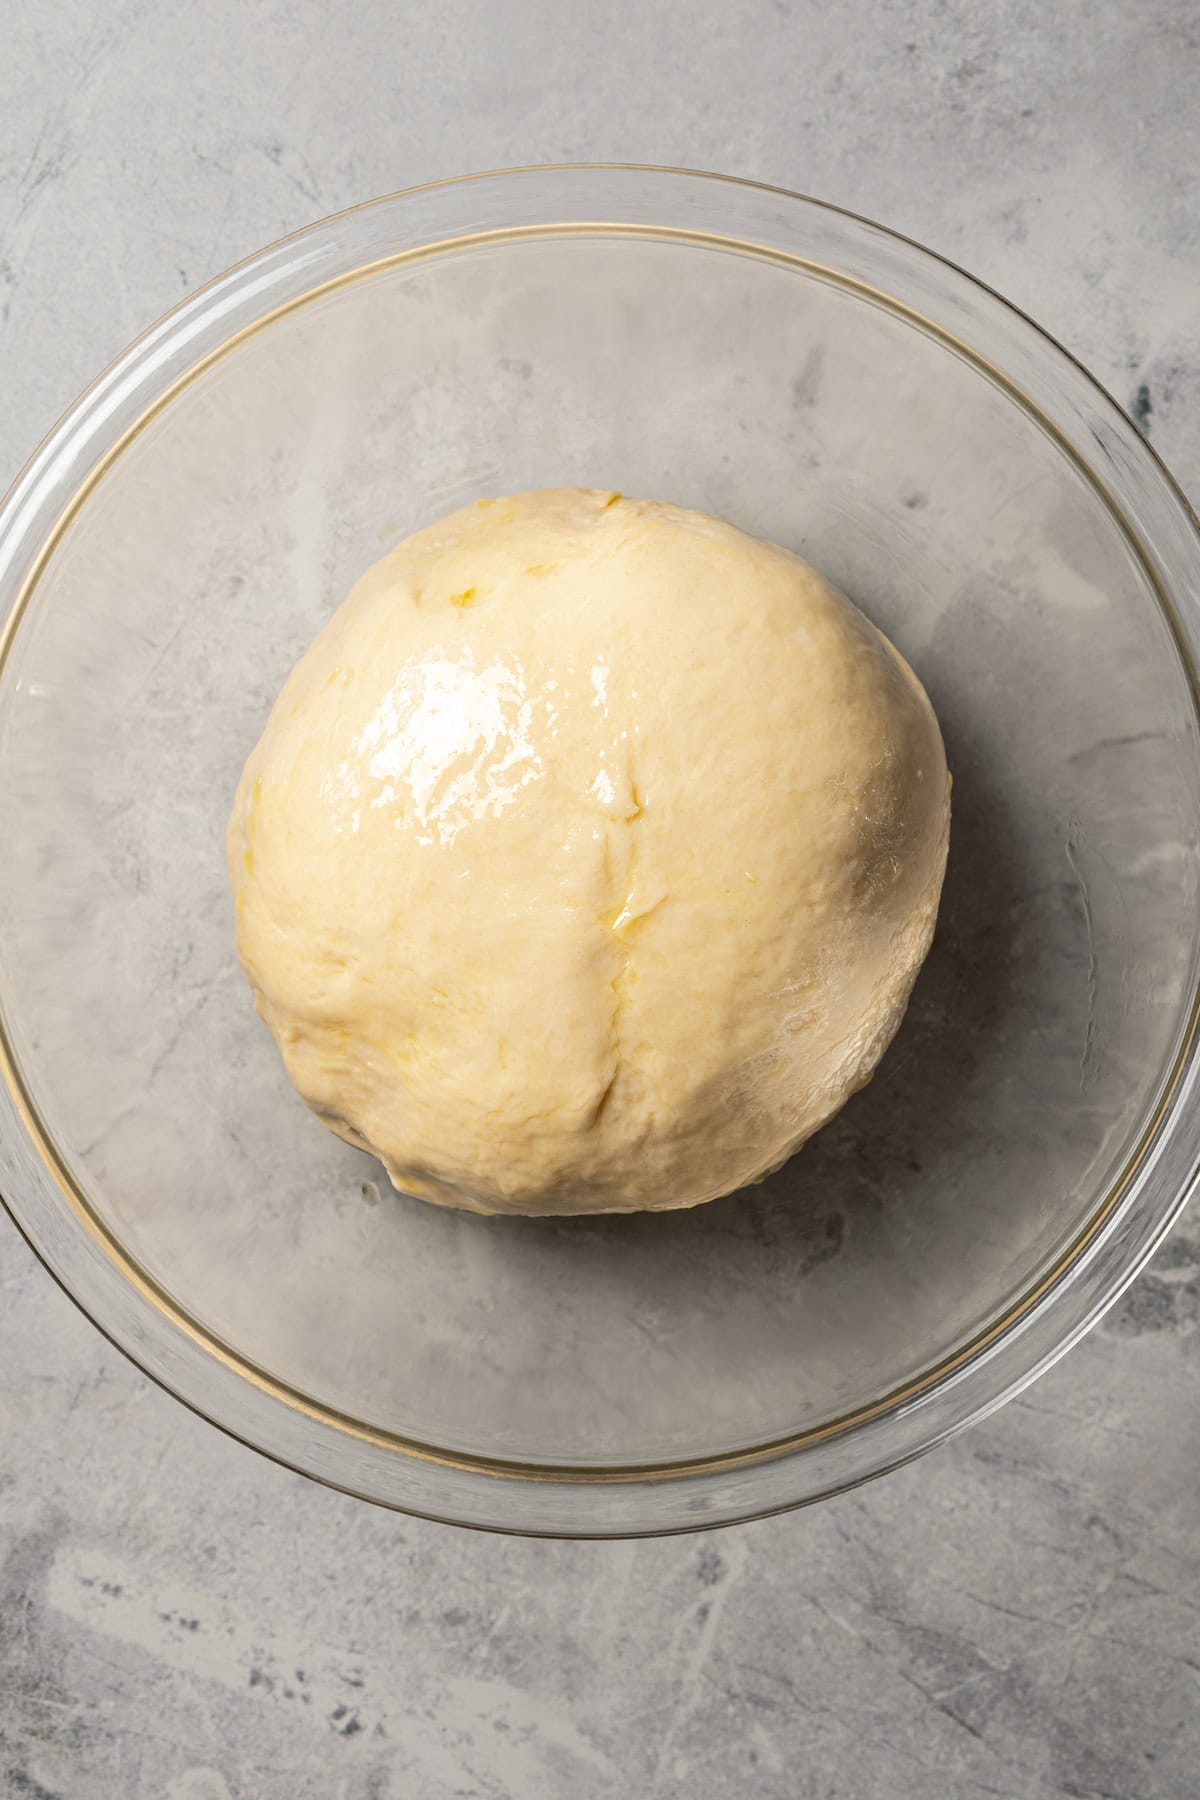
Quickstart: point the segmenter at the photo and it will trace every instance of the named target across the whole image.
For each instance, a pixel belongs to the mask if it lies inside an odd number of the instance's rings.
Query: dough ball
[[[573,1213],[690,1207],[775,1169],[867,1081],[897,1027],[933,931],[948,845],[949,782],[938,724],[918,680],[878,631],[804,561],[704,514],[593,490],[555,490],[480,502],[408,538],[363,577],[290,674],[242,777],[227,838],[241,961],[298,1092],[334,1131],[380,1157],[397,1188],[438,1203],[485,1212]]]

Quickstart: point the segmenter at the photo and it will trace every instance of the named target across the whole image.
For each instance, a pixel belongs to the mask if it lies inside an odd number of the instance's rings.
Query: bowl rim
[[[832,1481],[792,1497],[776,1498],[758,1485],[732,1503],[694,1492],[712,1477],[791,1465],[822,1443],[847,1442],[885,1419],[904,1420],[956,1387],[1046,1314],[1056,1295],[1112,1238],[1186,1093],[1196,1085],[1200,993],[1195,980],[1172,1062],[1127,1162],[1080,1230],[1050,1268],[994,1320],[918,1376],[850,1413],[776,1440],[686,1461],[580,1467],[461,1454],[362,1423],[289,1386],[213,1334],[144,1270],[92,1207],[45,1127],[0,1013],[0,1092],[78,1224],[157,1318],[277,1404],[383,1453],[507,1490],[550,1487],[565,1501],[551,1528],[478,1516],[473,1505],[419,1505],[420,1494],[369,1492],[340,1480],[310,1454],[293,1458],[231,1422],[211,1395],[168,1373],[129,1326],[111,1327],[81,1295],[68,1257],[50,1250],[15,1192],[0,1199],[38,1259],[96,1328],[157,1382],[210,1422],[274,1460],[347,1492],[413,1513],[501,1530],[570,1536],[648,1535],[725,1523],[802,1505],[897,1467],[1011,1398],[1075,1343],[1135,1277],[1183,1208],[1200,1172],[1200,1146],[1192,1144],[1188,1166],[1134,1249],[1109,1270],[1088,1304],[1052,1344],[952,1415]],[[0,585],[14,554],[8,540],[21,538],[21,505],[88,422],[89,411],[128,373],[153,397],[73,485],[35,549],[0,629],[0,676],[27,608],[66,528],[94,488],[145,424],[236,343],[327,291],[411,256],[434,256],[485,236],[510,240],[523,235],[519,226],[434,240],[310,286],[231,333],[159,389],[156,368],[138,370],[143,357],[207,313],[207,301],[241,287],[268,263],[350,221],[441,192],[547,177],[655,178],[770,197],[859,227],[966,284],[1067,365],[1131,436],[1137,455],[1191,531],[1193,553],[1200,559],[1200,521],[1155,449],[1084,365],[1017,307],[951,260],[855,212],[790,190],[726,175],[638,163],[561,163],[492,170],[435,181],[358,203],[282,237],[203,284],[141,333],[102,371],[43,439],[0,502]],[[1108,505],[1155,588],[1172,632],[1198,716],[1196,650],[1200,622],[1185,619],[1135,525],[1092,467],[1018,383],[939,322],[918,313],[921,324],[991,375],[1054,436]],[[678,1486],[685,1516],[668,1507],[650,1524],[615,1529],[570,1496],[666,1488]],[[723,232],[707,240],[806,269],[820,265]],[[651,236],[705,241],[705,235],[661,225],[642,228]],[[850,288],[880,292],[842,271],[820,270]],[[563,236],[572,220],[536,226],[538,236]],[[617,218],[606,228],[624,237],[639,229]],[[891,310],[912,313],[912,308],[883,291]],[[592,218],[577,228],[595,234],[607,227]]]

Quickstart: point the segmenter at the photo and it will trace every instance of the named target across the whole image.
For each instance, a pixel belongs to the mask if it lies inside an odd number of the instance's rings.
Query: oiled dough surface
[[[413,535],[365,575],[292,671],[240,782],[228,838],[240,958],[300,1095],[336,1130],[380,1155],[397,1187],[443,1204],[497,1212],[574,1212],[684,1207],[727,1192],[775,1167],[866,1081],[897,1027],[932,933],[947,851],[949,782],[939,729],[923,689],[898,654],[852,605],[797,557],[706,515],[592,490],[555,490],[481,502]]]

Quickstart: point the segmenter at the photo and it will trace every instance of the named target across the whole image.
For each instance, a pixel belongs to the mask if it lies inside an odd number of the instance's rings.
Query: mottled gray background
[[[910,1469],[817,1510],[704,1538],[603,1546],[495,1540],[389,1516],[309,1485],[238,1448],[154,1389],[75,1313],[6,1225],[0,1229],[0,1786],[5,1800],[586,1800],[593,1796],[890,1800],[897,1796],[1181,1800],[1200,1791],[1200,1536],[1197,1527],[1200,1227],[1185,1221],[1121,1306],[1027,1397]],[[1194,495],[1200,491],[1200,205],[1196,180],[1200,21],[1191,0],[848,4],[697,0],[332,5],[326,0],[151,5],[148,0],[7,0],[0,72],[0,483],[101,365],[185,291],[282,232],[374,193],[476,167],[586,157],[696,164],[797,187],[875,216],[946,252],[1017,300],[1084,359],[1136,415]]]

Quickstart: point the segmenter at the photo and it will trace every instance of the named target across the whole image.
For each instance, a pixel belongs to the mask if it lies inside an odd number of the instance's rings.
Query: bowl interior
[[[460,1454],[592,1467],[705,1458],[802,1432],[872,1405],[989,1328],[1065,1251],[1120,1173],[1151,1114],[1187,1008],[1196,898],[1197,747],[1190,689],[1162,606],[1103,489],[1002,381],[923,321],[824,271],[667,232],[561,229],[483,239],[367,269],[235,341],[133,433],[58,541],[0,672],[0,993],[15,1059],[61,1158],[97,1215],[136,1261],[212,1338],[332,1412]],[[416,525],[480,495],[578,482],[705,507],[799,550],[848,591],[913,661],[940,713],[955,781],[952,847],[939,933],[902,1030],[873,1083],[792,1163],[762,1186],[685,1215],[557,1221],[464,1218],[394,1194],[375,1163],[329,1136],[294,1096],[235,962],[222,837],[238,773],[287,670],[362,569]]]

